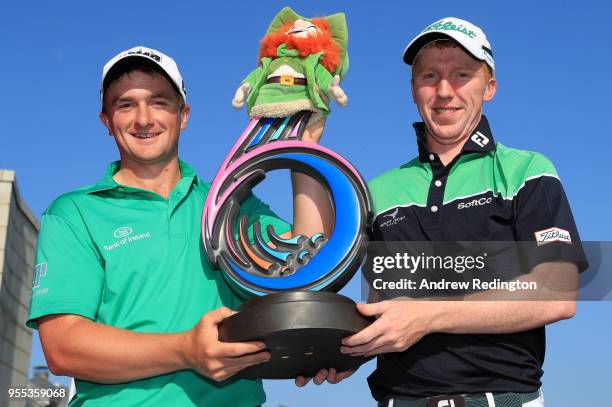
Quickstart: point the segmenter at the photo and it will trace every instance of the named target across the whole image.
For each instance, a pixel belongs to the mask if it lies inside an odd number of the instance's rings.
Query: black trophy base
[[[355,369],[370,358],[345,355],[340,352],[341,339],[357,332],[369,325],[374,320],[360,315],[355,308],[355,302],[345,296],[328,292],[296,291],[287,291],[257,298],[243,304],[239,312],[224,320],[219,327],[219,338],[223,342],[263,341],[272,357],[268,362],[249,367],[238,373],[238,377],[254,379],[291,379],[299,376],[312,377],[322,368],[335,368],[338,372]]]

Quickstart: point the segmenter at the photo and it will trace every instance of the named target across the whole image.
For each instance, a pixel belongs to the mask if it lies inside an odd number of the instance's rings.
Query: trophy
[[[348,67],[346,22],[342,13],[316,19],[306,19],[285,7],[272,21],[260,50],[260,65],[240,84],[233,101],[235,108],[247,105],[251,120],[225,159],[209,190],[202,215],[202,238],[209,258],[221,271],[232,287],[244,294],[255,298],[243,304],[237,313],[223,321],[219,327],[219,340],[226,342],[263,341],[271,355],[270,361],[241,370],[238,377],[281,379],[313,376],[322,368],[335,368],[339,371],[354,369],[367,360],[340,353],[341,339],[365,328],[372,320],[358,314],[353,300],[335,293],[348,282],[360,265],[365,253],[363,247],[370,208],[367,188],[361,176],[348,161],[336,153],[319,145],[302,141],[302,136],[328,114],[330,97],[340,106],[348,101],[338,82]],[[267,172],[279,169],[302,172],[317,180],[326,190],[335,213],[335,222],[330,237],[320,233],[310,236],[297,235],[289,238],[279,235],[270,224],[264,229],[256,220],[249,235],[248,217],[240,213],[240,204],[255,186],[264,180]]]

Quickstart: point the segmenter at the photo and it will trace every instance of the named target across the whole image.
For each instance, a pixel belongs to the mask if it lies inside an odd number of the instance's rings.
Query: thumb
[[[377,316],[381,314],[384,310],[385,306],[385,302],[380,302],[376,303],[369,303],[371,304],[364,303],[360,303],[356,304],[357,309],[362,315],[367,316]]]
[[[226,307],[221,307],[211,312],[206,316],[210,316],[209,320],[212,324],[217,325],[222,321],[227,318],[236,313],[236,312]]]
[[[332,82],[332,86],[339,86],[340,82],[340,78],[339,75],[335,75],[333,78]]]

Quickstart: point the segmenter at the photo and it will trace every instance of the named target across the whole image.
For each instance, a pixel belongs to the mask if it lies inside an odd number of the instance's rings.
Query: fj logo
[[[466,407],[466,403],[464,397],[460,395],[454,396],[440,396],[432,397],[428,399],[427,407]]]
[[[489,142],[491,140],[479,131],[478,131],[472,135],[471,138],[472,141],[481,147],[485,147]]]

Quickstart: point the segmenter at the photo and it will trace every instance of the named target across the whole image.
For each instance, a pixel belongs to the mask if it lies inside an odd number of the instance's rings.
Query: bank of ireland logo
[[[40,287],[41,279],[42,277],[46,276],[47,268],[47,264],[48,263],[44,262],[42,263],[36,264],[34,270],[34,274],[33,287],[34,289]]]
[[[133,233],[133,229],[129,227],[125,226],[123,226],[118,228],[113,232],[113,236],[116,238],[121,238],[126,237],[132,234]]]

